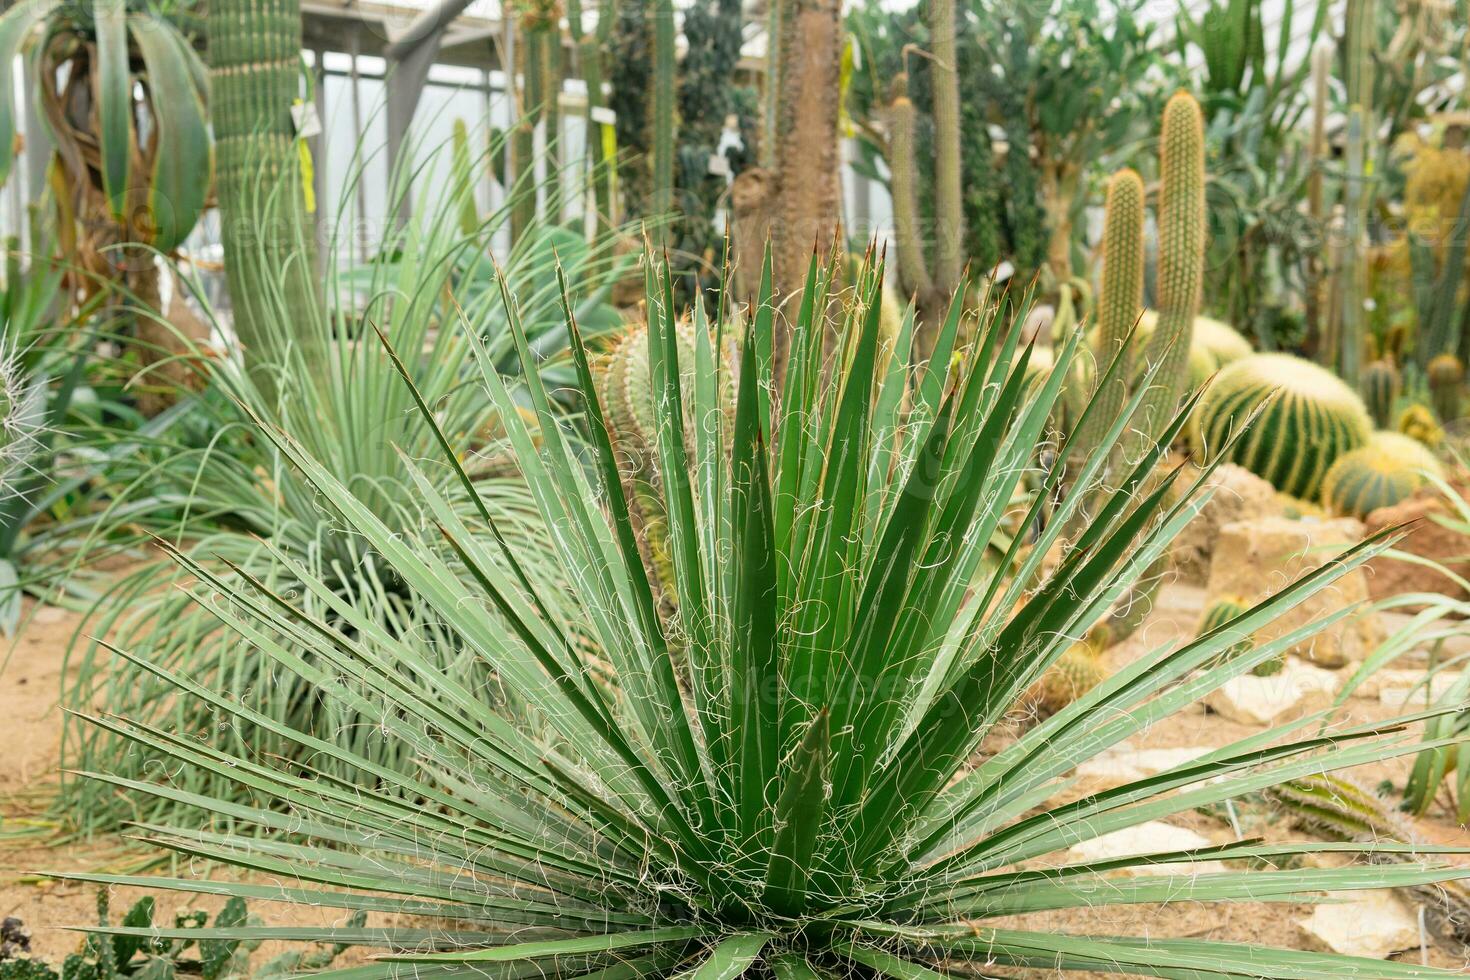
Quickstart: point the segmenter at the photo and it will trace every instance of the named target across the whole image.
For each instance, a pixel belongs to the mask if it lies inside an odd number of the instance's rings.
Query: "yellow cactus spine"
[[[1157,274],[1158,324],[1145,351],[1146,365],[1162,364],[1152,392],[1145,398],[1141,419],[1144,430],[1163,428],[1185,390],[1187,376],[1186,365],[1201,293],[1206,238],[1204,129],[1201,110],[1193,96],[1181,91],[1172,96],[1164,109],[1160,145],[1161,186],[1157,220],[1159,244]]]

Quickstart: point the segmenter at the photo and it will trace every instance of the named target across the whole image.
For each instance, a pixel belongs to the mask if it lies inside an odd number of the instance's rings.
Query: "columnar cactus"
[[[310,360],[316,357],[317,331],[304,325],[320,323],[324,315],[317,278],[312,220],[308,213],[292,107],[299,94],[302,38],[299,0],[213,0],[206,21],[211,72],[210,109],[216,148],[216,188],[234,327],[243,344],[247,364],[263,385],[276,373],[269,368],[291,346]]]
[[[1139,318],[1143,299],[1145,250],[1144,227],[1145,192],[1142,180],[1134,170],[1125,168],[1112,176],[1107,189],[1104,231],[1102,288],[1097,307],[1097,329],[1094,340],[1094,354],[1100,376],[1119,354],[1127,356],[1125,345]],[[1129,371],[1126,365],[1098,395],[1093,414],[1086,429],[1079,435],[1079,446],[1094,447],[1124,406]]]
[[[629,499],[642,555],[656,583],[672,583],[672,560],[667,548],[667,517],[664,513],[659,485],[657,434],[646,323],[638,323],[623,331],[598,363],[599,392],[606,412],[610,439],[619,456],[625,492]],[[679,323],[675,337],[682,385],[688,388],[694,384],[696,334],[692,321],[686,320]],[[733,406],[731,351],[719,351],[722,403]],[[686,420],[687,437],[692,440],[692,420]]]
[[[650,137],[652,176],[651,191],[651,212],[666,218],[674,209],[674,164],[676,131],[675,26],[672,0],[658,0],[654,7],[653,47],[654,57],[650,96]]]
[[[1429,386],[1432,405],[1441,422],[1447,423],[1457,419],[1462,415],[1463,388],[1465,377],[1465,366],[1455,354],[1444,353],[1436,356],[1428,362],[1425,372]]]
[[[1391,425],[1393,406],[1401,390],[1402,378],[1399,369],[1391,357],[1383,357],[1370,362],[1363,368],[1361,389],[1365,401],[1376,426],[1381,429]]]
[[[1144,398],[1141,416],[1145,429],[1160,426],[1168,418],[1186,388],[1186,366],[1201,294],[1206,239],[1204,130],[1201,109],[1192,95],[1182,91],[1171,97],[1164,110],[1160,143],[1160,199],[1157,216],[1159,251],[1156,288],[1160,321],[1144,353],[1145,365],[1162,365],[1156,377],[1155,389]]]
[[[1081,641],[1068,648],[1035,683],[1024,700],[1044,717],[1055,714],[1104,681],[1108,675],[1099,648],[1093,642]]]
[[[933,95],[936,234],[935,270],[942,289],[951,290],[958,286],[963,275],[966,258],[964,251],[965,234],[962,189],[960,115],[955,0],[930,0],[929,9],[933,61],[931,68]]]
[[[1234,442],[1227,457],[1272,483],[1279,491],[1308,500],[1317,500],[1323,476],[1341,456],[1366,444],[1373,429],[1367,410],[1356,393],[1332,373],[1306,360],[1283,353],[1253,354],[1222,369],[1198,407],[1199,432],[1207,452],[1219,452],[1259,409],[1259,414],[1245,435]]]
[[[1322,501],[1332,513],[1362,518],[1374,510],[1399,503],[1426,483],[1426,475],[1442,476],[1442,468],[1438,460],[1428,448],[1408,436],[1392,432],[1376,432],[1365,446],[1344,455],[1329,469],[1323,482]]]
[[[453,123],[451,153],[453,192],[457,200],[458,224],[460,232],[467,236],[474,235],[479,227],[480,221],[474,190],[477,184],[474,161],[470,148],[468,129],[463,118],[456,118]]]
[[[18,352],[14,350],[0,338],[0,503],[21,494],[21,486],[40,443],[46,412],[46,387],[42,381],[27,374]]]
[[[915,298],[921,310],[932,306],[938,291],[930,272],[919,210],[917,154],[917,110],[907,94],[907,74],[901,74],[893,80],[892,96],[888,111],[888,156],[891,172],[891,187],[896,238],[899,279],[906,293]]]

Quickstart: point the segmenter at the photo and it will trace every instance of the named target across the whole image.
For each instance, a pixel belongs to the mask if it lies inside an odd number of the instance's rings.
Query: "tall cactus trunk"
[[[1112,177],[1107,188],[1103,240],[1103,262],[1102,287],[1097,316],[1098,339],[1093,352],[1099,379],[1118,356],[1126,356],[1126,342],[1142,310],[1145,270],[1145,189],[1140,176],[1131,169],[1123,169]],[[1130,371],[1125,363],[1115,377],[1097,391],[1094,411],[1078,438],[1078,455],[1086,455],[1099,444],[1125,404]]]
[[[1325,241],[1328,225],[1328,214],[1324,184],[1329,152],[1326,129],[1332,50],[1329,45],[1322,43],[1313,48],[1311,64],[1312,124],[1309,148],[1310,170],[1308,178],[1308,213],[1313,228]],[[1331,349],[1326,342],[1333,332],[1325,315],[1329,307],[1324,292],[1326,287],[1325,264],[1321,255],[1310,258],[1306,302],[1306,314],[1309,334],[1317,345],[1317,361],[1330,365]]]
[[[244,348],[245,363],[263,389],[272,390],[275,365],[293,348],[311,364],[319,359],[324,317],[318,285],[313,222],[307,211],[292,106],[299,93],[302,36],[299,0],[212,0],[207,20],[208,52],[211,69],[211,112],[216,145],[216,188],[235,329]]]
[[[936,284],[930,273],[918,202],[917,130],[917,109],[907,95],[907,75],[901,75],[894,81],[894,95],[888,110],[888,142],[887,153],[891,174],[891,188],[899,280],[906,296],[913,298],[920,311],[935,306]]]
[[[653,43],[654,61],[650,92],[651,212],[663,222],[671,221],[674,204],[674,163],[677,122],[676,114],[675,33],[673,0],[658,0],[654,9]],[[667,233],[667,225],[661,225],[658,239],[667,242],[673,237]]]
[[[932,74],[935,145],[936,274],[941,290],[948,291],[960,288],[966,259],[964,215],[962,191],[960,117],[955,8],[954,0],[931,0],[930,8],[933,64]],[[938,324],[931,324],[930,334]]]
[[[798,289],[803,280],[814,247],[824,254],[836,247],[836,232],[841,212],[839,106],[833,93],[840,92],[844,41],[841,0],[782,0],[781,34],[779,38],[778,117],[772,215],[779,216],[767,225],[774,245],[774,280],[777,291],[785,295]],[[784,360],[790,337],[784,329],[776,336],[778,379],[784,376]]]
[[[561,88],[559,19],[561,14],[560,4],[552,0],[534,0],[522,9],[522,66],[523,87],[520,119],[512,137],[512,154],[515,160],[517,198],[512,207],[512,234],[517,241],[541,209],[554,220],[560,215],[559,180],[554,171],[560,127],[559,100]],[[544,183],[536,179],[536,130],[539,126],[543,135],[546,159],[552,171]],[[543,186],[550,189],[550,197],[544,203],[536,200]]]
[[[1157,324],[1145,351],[1146,366],[1162,365],[1150,392],[1145,395],[1140,409],[1138,431],[1153,437],[1166,426],[1188,384],[1187,362],[1201,294],[1206,237],[1204,136],[1202,112],[1195,98],[1182,91],[1171,97],[1164,110],[1160,143],[1160,199],[1158,209]]]
[[[574,1],[568,5],[569,14],[576,13],[572,22],[572,34],[577,50],[577,65],[586,86],[586,130],[592,168],[593,193],[597,214],[597,227],[599,234],[609,233],[614,223],[615,153],[609,145],[613,130],[612,124],[602,121],[605,105],[602,51],[610,39],[613,16],[612,0],[605,0],[600,7],[596,33],[584,35],[581,29],[580,5]]]
[[[1367,298],[1367,265],[1365,243],[1370,203],[1370,162],[1373,158],[1373,133],[1374,67],[1372,50],[1376,41],[1377,19],[1377,0],[1349,0],[1347,11],[1345,72],[1348,107],[1346,160],[1345,223],[1343,258],[1344,282],[1342,316],[1337,365],[1341,377],[1355,387],[1359,384],[1365,336],[1364,302]]]

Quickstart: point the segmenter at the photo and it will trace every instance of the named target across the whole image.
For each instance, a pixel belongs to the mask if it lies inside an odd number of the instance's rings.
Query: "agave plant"
[[[500,212],[465,236],[449,206],[468,184],[425,203],[429,219],[411,221],[383,241],[373,262],[361,267],[329,266],[325,292],[332,304],[328,315],[293,322],[282,309],[266,321],[278,359],[266,378],[239,356],[212,360],[209,390],[189,404],[194,419],[170,440],[158,440],[112,474],[119,501],[151,503],[146,526],[240,586],[259,577],[311,614],[347,630],[351,626],[276,556],[285,553],[359,615],[415,644],[423,657],[488,698],[496,698],[494,677],[409,591],[373,545],[319,505],[319,492],[253,426],[286,427],[395,533],[420,537],[423,504],[405,461],[436,452],[435,429],[420,415],[394,364],[412,376],[417,394],[433,406],[435,423],[453,436],[474,473],[475,491],[512,539],[537,520],[533,501],[503,444],[503,415],[470,380],[475,345],[497,362],[513,351],[501,291],[551,276],[555,256],[527,244],[493,272],[499,289],[485,288],[486,245],[506,215]],[[351,748],[389,772],[412,768],[412,757],[352,701],[326,697],[311,677],[282,674],[222,626],[213,610],[166,584],[182,581],[178,567],[157,553],[105,596],[88,631],[113,635],[142,658],[239,696],[274,718]],[[90,640],[71,652],[78,671],[64,698],[69,706],[95,705],[190,732],[215,732],[212,743],[223,750],[299,755],[299,748],[261,725],[218,726],[214,710],[198,700],[173,697],[173,688],[144,670],[114,663]],[[59,810],[84,831],[112,830],[125,820],[179,816],[169,802],[146,808],[85,781],[64,780]],[[63,764],[142,776],[159,761],[104,731],[67,723],[62,746]],[[561,241],[577,285],[578,307],[598,314],[608,277],[617,271],[608,240],[570,243],[565,228],[537,224],[527,230],[527,243],[543,237]],[[534,333],[552,384],[568,364],[565,328],[548,325]],[[470,504],[449,466],[428,471],[432,485],[465,508]],[[244,792],[233,780],[204,777],[191,788],[226,799]],[[343,779],[377,781],[376,770],[337,767],[321,757],[316,762]],[[287,290],[272,287],[263,302],[282,304]],[[390,362],[376,335],[385,338],[400,355]]]
[[[1309,900],[1318,893],[1470,874],[1421,865],[1198,872],[1195,861],[1282,861],[1314,850],[1378,850],[1389,845],[1239,843],[1093,862],[1066,859],[1077,842],[1331,768],[1384,759],[1419,747],[1398,725],[1317,730],[1320,715],[1257,734],[1187,764],[1088,797],[1058,799],[1073,768],[1308,635],[1312,627],[1228,659],[1219,657],[1276,614],[1326,586],[1381,546],[1370,542],[1178,649],[1162,649],[1124,669],[992,755],[978,749],[1028,686],[1099,618],[1198,508],[1155,471],[1191,404],[1133,466],[1050,573],[1042,561],[1088,489],[1070,489],[1015,575],[973,576],[1016,483],[1026,475],[1078,345],[1071,337],[1044,385],[1029,387],[1016,324],[987,313],[970,345],[954,350],[962,303],[953,303],[929,366],[910,364],[910,332],[880,340],[877,267],[843,305],[840,351],[823,363],[831,273],[814,263],[797,308],[784,383],[774,382],[770,285],[742,335],[733,419],[720,412],[715,339],[695,304],[695,378],[681,382],[670,276],[649,262],[649,368],[677,608],[662,616],[638,550],[588,355],[571,322],[575,366],[592,446],[585,466],[512,318],[525,381],[513,386],[482,356],[482,385],[501,412],[549,536],[531,546],[508,538],[483,500],[468,513],[419,470],[414,482],[451,554],[399,534],[300,442],[273,428],[261,431],[432,612],[538,722],[522,728],[282,552],[283,566],[351,629],[343,629],[254,579],[227,577],[180,555],[238,646],[379,716],[382,732],[420,760],[412,774],[379,769],[380,787],[349,786],[319,773],[322,764],[374,765],[345,745],[312,736],[181,675],[170,679],[229,723],[265,728],[300,745],[314,761],[284,768],[248,749],[224,752],[161,726],[96,717],[92,723],[168,760],[178,779],[141,781],[103,772],[92,778],[288,838],[151,826],[146,834],[162,846],[279,879],[267,884],[82,874],[84,880],[283,900],[394,916],[370,928],[241,928],[213,934],[376,946],[384,955],[349,972],[354,978],[407,976],[784,978],[985,976],[1010,965],[1194,978],[1387,978],[1441,975],[1421,966],[1196,939],[1068,934],[1027,923],[1025,913],[1155,902]],[[248,803],[188,791],[187,771],[226,775],[251,792]],[[1135,395],[1082,472],[1093,478],[1142,399]],[[564,603],[536,550],[548,551],[574,588]],[[441,429],[439,465],[455,465],[454,442]],[[112,928],[110,933],[168,938],[172,930]],[[1148,866],[1155,874],[1116,878],[1110,873]],[[1060,467],[1041,476],[1055,492]]]

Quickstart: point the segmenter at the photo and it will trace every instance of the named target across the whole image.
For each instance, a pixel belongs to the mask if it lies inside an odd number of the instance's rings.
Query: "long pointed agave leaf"
[[[352,567],[365,584],[387,578],[494,683],[474,687],[274,541],[260,547],[309,602],[290,602],[271,576],[179,556],[216,626],[283,676],[381,721],[374,731],[416,762],[408,773],[160,664],[139,665],[218,715],[302,749],[284,763],[240,745],[203,744],[157,720],[94,719],[99,731],[214,780],[230,772],[250,799],[217,799],[178,779],[166,785],[124,774],[97,776],[108,789],[153,797],[260,835],[141,822],[139,834],[176,854],[232,864],[291,884],[168,882],[188,891],[291,901],[398,916],[359,927],[222,927],[215,938],[310,939],[374,947],[384,958],[332,974],[350,980],[444,977],[724,980],[756,974],[794,980],[861,974],[903,980],[986,975],[1011,966],[1197,978],[1430,977],[1432,968],[1222,942],[1056,932],[1067,911],[1104,904],[1301,901],[1367,886],[1423,886],[1466,876],[1437,862],[1458,849],[1254,841],[1081,863],[1055,857],[1079,841],[1316,773],[1459,745],[1462,735],[1433,728],[1452,706],[1381,724],[1323,728],[1324,713],[1260,732],[1179,766],[1078,799],[1064,794],[1076,766],[1345,615],[1346,609],[1230,659],[1217,656],[1389,546],[1393,536],[1368,541],[1216,630],[1134,662],[995,754],[973,756],[1028,684],[1156,558],[1200,507],[1159,444],[1148,446],[1112,489],[1094,487],[1139,403],[1126,406],[1091,457],[1061,467],[1040,458],[1079,340],[1071,336],[1043,384],[1030,382],[1018,323],[981,310],[973,339],[959,345],[960,301],[940,327],[941,364],[913,365],[904,334],[885,338],[876,315],[881,264],[868,260],[845,293],[832,267],[814,261],[785,346],[769,279],[745,328],[728,388],[721,374],[724,315],[677,317],[666,266],[649,255],[648,417],[656,420],[659,500],[668,516],[674,581],[655,587],[641,558],[589,352],[564,298],[581,429],[558,412],[507,284],[508,344],[499,354],[465,338],[534,504],[538,535],[509,535],[395,340],[396,397],[425,419],[431,438],[400,461],[421,522],[411,529],[388,521],[285,427],[259,430],[331,516],[364,542],[372,559]],[[1052,522],[1008,545],[1013,561],[993,571],[979,559],[1023,481],[1055,503]],[[1289,867],[1300,854],[1394,855],[1393,866]],[[693,329],[696,377],[681,376],[680,346]],[[1038,556],[1063,538],[1073,539],[1050,570]],[[1179,433],[1194,403],[1187,399],[1164,437]],[[505,358],[526,368],[519,382],[502,376]],[[1035,501],[1021,515],[1031,527],[1047,512]],[[788,349],[782,385],[771,351]],[[1204,861],[1242,862],[1199,874]],[[1116,877],[1143,866],[1163,875]]]

